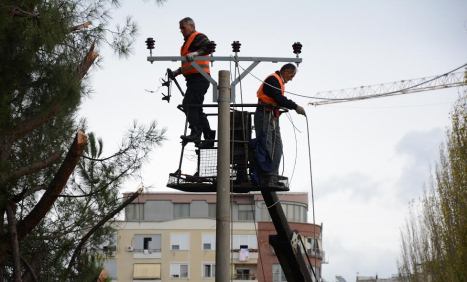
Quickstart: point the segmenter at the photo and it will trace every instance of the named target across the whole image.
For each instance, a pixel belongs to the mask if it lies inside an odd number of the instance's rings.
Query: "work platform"
[[[260,183],[255,167],[254,151],[250,145],[252,138],[252,117],[255,113],[246,111],[230,110],[230,160],[229,164],[230,168],[230,180],[231,192],[236,193],[245,193],[264,190],[268,191],[283,192],[289,191],[289,187],[288,178],[280,175],[273,176],[278,182]],[[217,169],[218,153],[218,148],[215,146],[211,148],[204,148],[196,147],[195,151],[197,159],[196,173],[192,175],[184,173],[182,168],[185,148],[189,143],[182,143],[182,147],[179,168],[173,173],[170,172],[167,187],[186,192],[217,192],[217,179],[218,173]],[[208,140],[217,145],[218,140]]]

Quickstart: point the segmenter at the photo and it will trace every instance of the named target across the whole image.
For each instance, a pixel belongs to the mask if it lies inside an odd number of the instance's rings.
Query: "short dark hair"
[[[195,23],[193,19],[189,17],[186,17],[182,19],[182,21],[181,19],[179,23],[182,24],[188,24],[193,26],[194,27],[195,27]]]
[[[293,64],[292,63],[288,63],[284,65],[283,65],[280,70],[281,74],[282,73],[287,70],[289,70],[296,71],[297,67]]]

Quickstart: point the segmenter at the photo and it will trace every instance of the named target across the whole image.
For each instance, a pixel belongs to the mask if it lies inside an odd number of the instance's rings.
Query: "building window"
[[[152,263],[139,263],[133,265],[133,279],[161,279],[160,271],[161,269],[160,264]]]
[[[215,234],[208,233],[204,233],[203,235],[202,233],[202,249],[205,250],[215,250],[216,241]]]
[[[257,249],[257,240],[256,235],[244,235],[237,234],[233,235],[233,249],[240,249],[240,246],[244,245],[247,246],[248,249]]]
[[[250,269],[246,268],[237,268],[236,271],[236,275],[235,279],[240,280],[250,280]]]
[[[189,234],[185,233],[172,233],[170,236],[170,249],[173,250],[189,250]]]
[[[184,263],[173,263],[171,264],[170,265],[170,277],[175,278],[188,278],[188,264]]]
[[[241,204],[239,205],[238,206],[238,220],[241,221],[252,221],[254,217],[254,213],[253,215],[254,209],[254,205],[248,204]]]
[[[125,209],[125,217],[127,221],[143,220],[144,218],[144,204],[129,204]]]
[[[175,203],[173,207],[174,209],[174,217],[175,219],[180,218],[189,218],[190,216],[190,204],[186,203]]]
[[[132,247],[134,251],[138,251],[159,252],[161,251],[161,235],[159,234],[137,234],[139,235],[134,235],[132,242]]]
[[[215,277],[215,264],[210,263],[208,264],[203,264],[203,277],[206,278],[211,278]]]
[[[211,218],[216,218],[216,204],[214,203],[209,203],[208,206],[208,217]]]
[[[280,264],[273,264],[272,267],[272,273],[273,278],[272,282],[287,282],[287,281],[283,272]]]

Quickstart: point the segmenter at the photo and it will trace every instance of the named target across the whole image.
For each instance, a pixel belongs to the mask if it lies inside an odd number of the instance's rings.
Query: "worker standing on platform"
[[[182,63],[182,67],[173,72],[174,77],[180,74],[184,75],[187,87],[182,104],[191,130],[190,134],[181,136],[182,140],[186,142],[193,142],[206,148],[213,148],[216,131],[211,130],[206,114],[203,111],[202,105],[204,100],[204,96],[209,87],[210,83],[204,76],[191,65],[195,57],[200,56],[209,55],[208,46],[210,41],[206,35],[196,31],[194,21],[189,16],[179,21],[180,29],[185,41],[181,48],[181,56],[186,57],[186,61]],[[196,62],[208,75],[210,74],[209,61],[197,60]],[[209,141],[200,142],[202,132],[204,135],[204,139]],[[187,105],[200,105],[192,107]]]
[[[285,97],[285,84],[294,78],[298,68],[293,64],[289,63],[281,67],[280,71],[277,71],[269,76],[265,80],[257,91],[258,103],[254,118],[254,122],[257,140],[265,149],[270,158],[271,162],[268,166],[270,171],[266,171],[263,167],[263,173],[260,177],[260,182],[262,186],[276,186],[278,183],[278,171],[282,154],[282,143],[279,124],[280,107],[294,110],[299,114],[306,116],[304,108],[298,105],[293,101]]]

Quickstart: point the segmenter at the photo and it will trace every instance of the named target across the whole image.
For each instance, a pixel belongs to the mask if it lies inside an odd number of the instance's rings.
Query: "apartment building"
[[[125,209],[125,219],[117,223],[117,231],[114,241],[104,249],[109,256],[105,266],[113,281],[131,281],[135,282],[162,281],[214,281],[215,276],[216,226],[216,193],[144,193]],[[286,281],[279,263],[269,242],[269,235],[276,233],[261,195],[262,194],[233,194],[231,199],[232,209],[231,238],[232,281],[270,281],[279,282]],[[307,193],[288,192],[278,195],[292,230],[298,230],[304,237],[304,242],[314,270],[319,280],[321,266],[324,256],[321,246],[322,234],[321,226],[307,223],[308,199]]]

